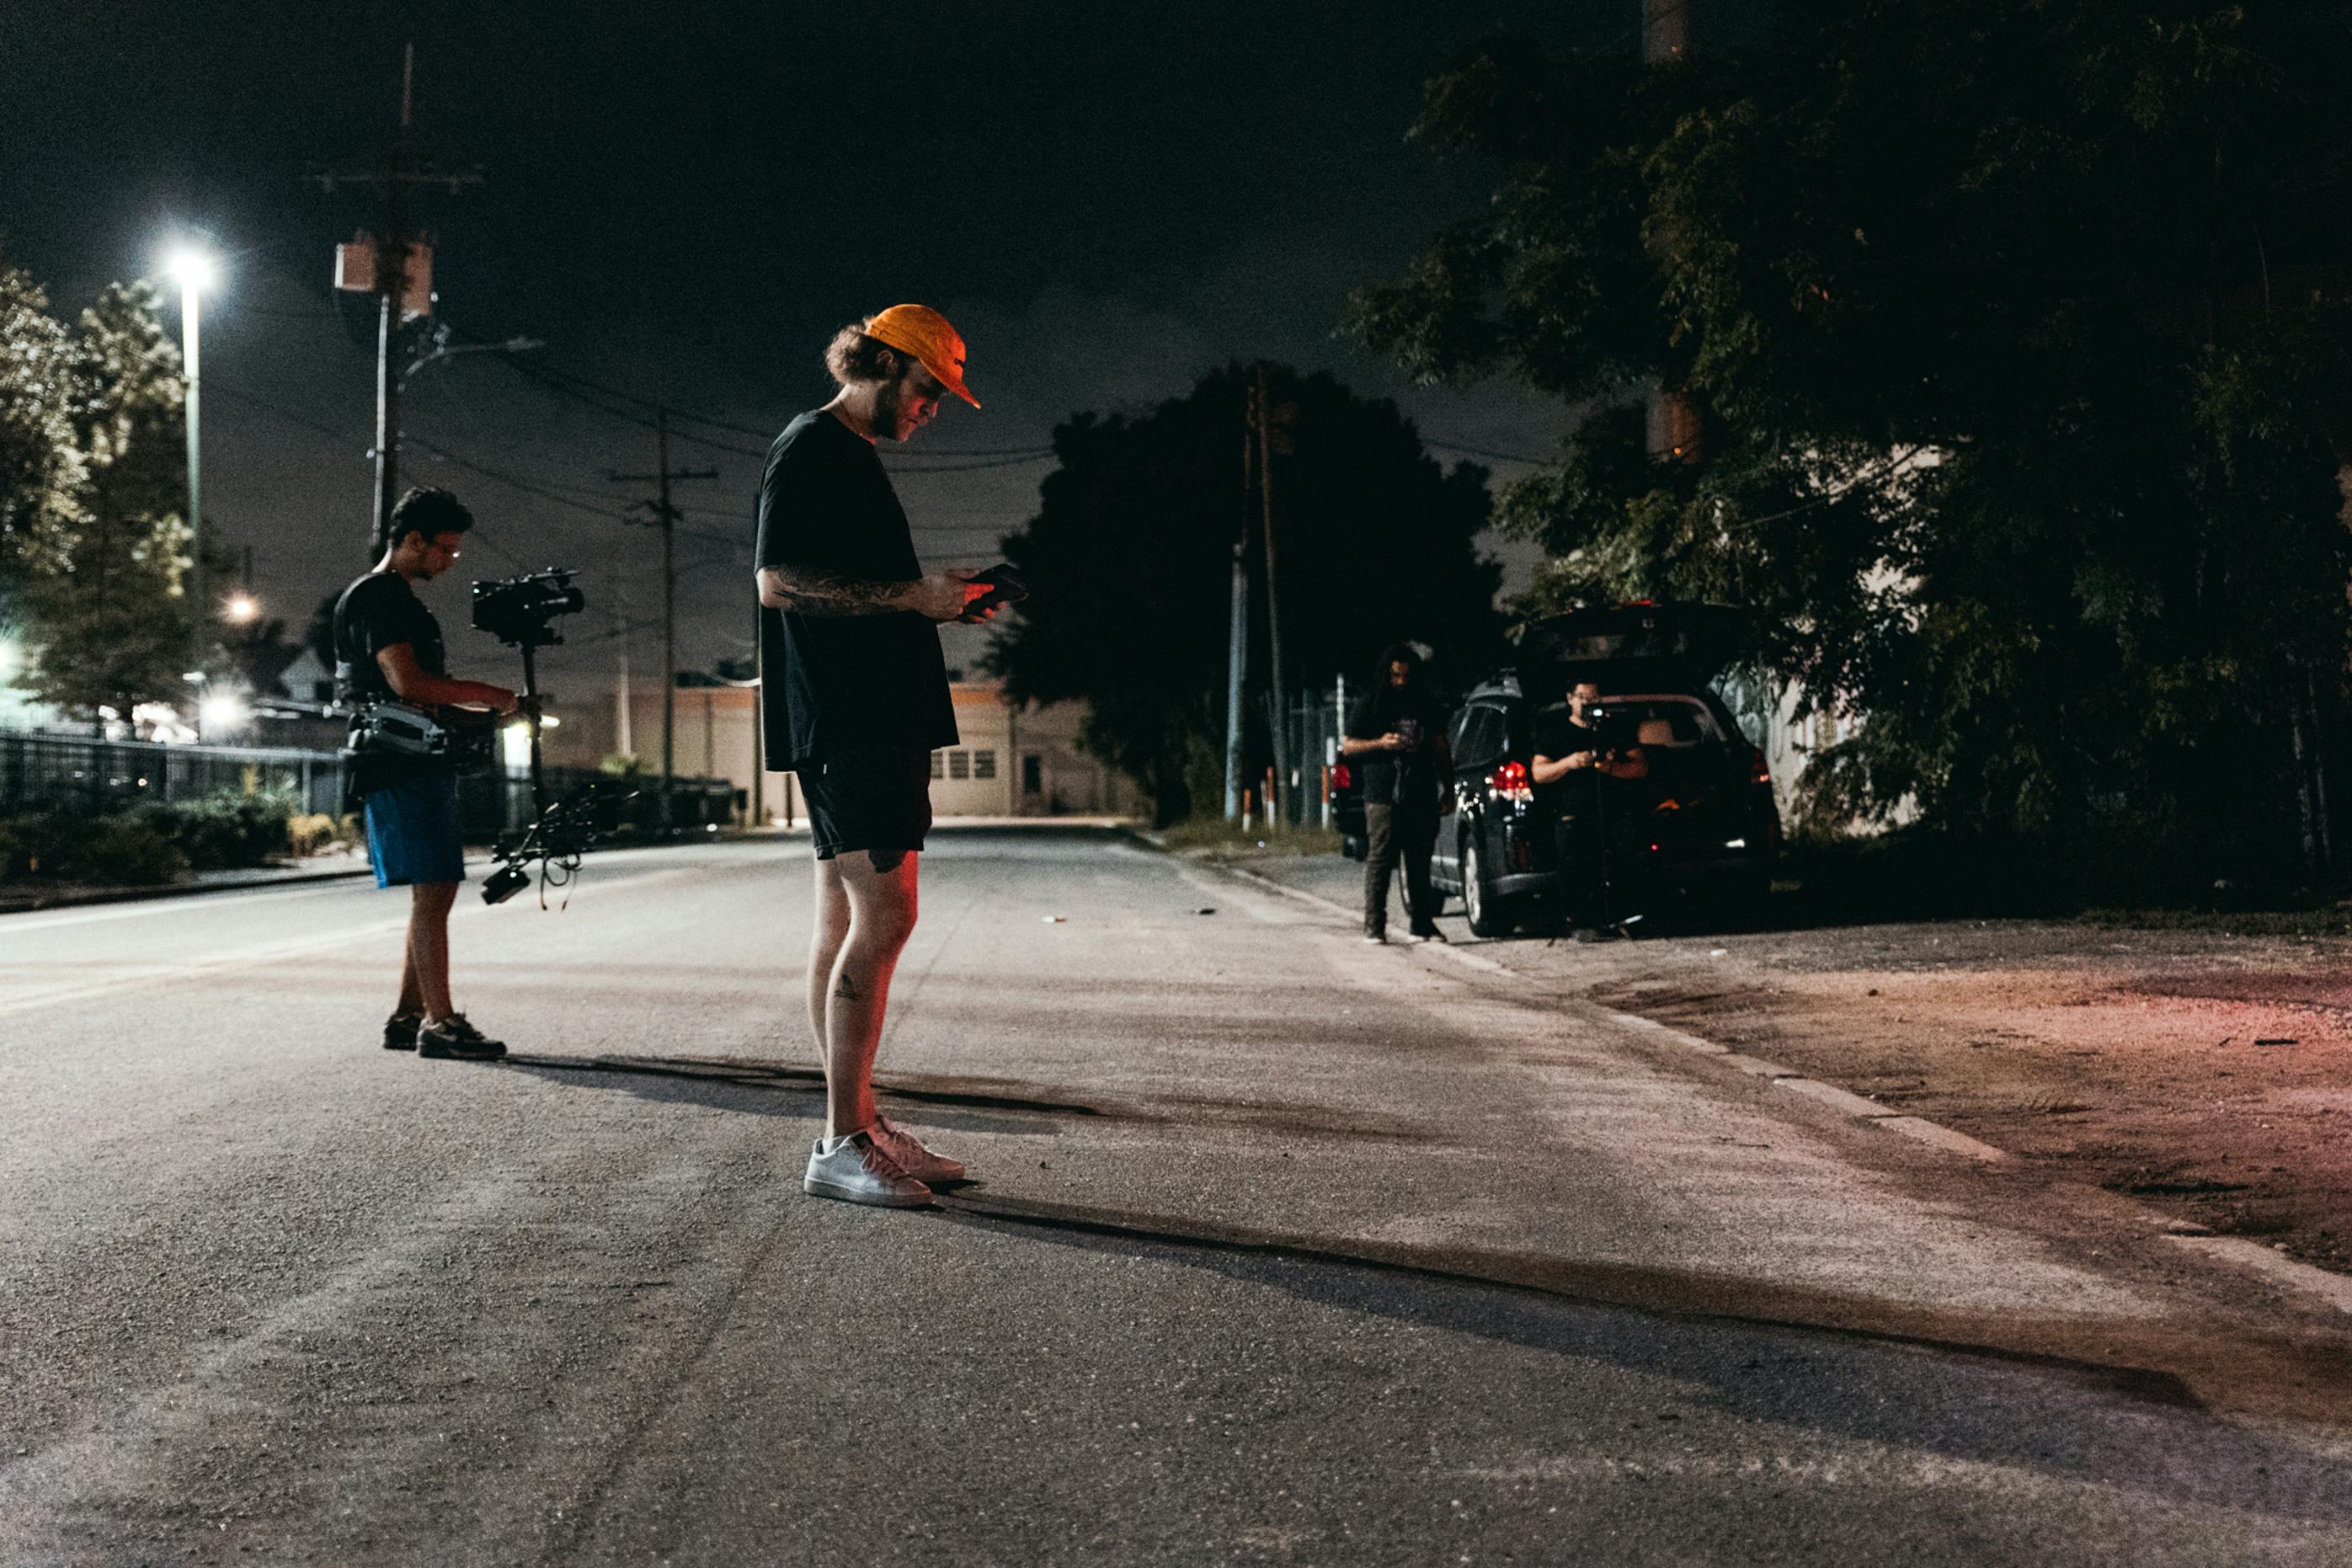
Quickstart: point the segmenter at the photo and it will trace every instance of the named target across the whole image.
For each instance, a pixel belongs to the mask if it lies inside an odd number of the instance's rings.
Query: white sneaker
[[[929,1150],[911,1133],[878,1112],[870,1131],[898,1165],[913,1177],[925,1184],[961,1181],[967,1175],[964,1164]]]
[[[932,1199],[930,1189],[906,1171],[868,1129],[841,1137],[819,1140],[814,1144],[803,1186],[808,1194],[871,1205],[898,1207],[927,1206]]]

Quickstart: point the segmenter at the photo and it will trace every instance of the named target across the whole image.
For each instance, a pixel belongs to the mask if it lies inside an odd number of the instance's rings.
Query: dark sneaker
[[[461,1015],[454,1014],[440,1022],[420,1025],[415,1047],[420,1058],[482,1060],[501,1058],[507,1054],[504,1043],[485,1037]]]
[[[422,1015],[396,1013],[388,1016],[384,1023],[383,1047],[388,1050],[412,1050],[415,1047],[417,1033],[423,1022]]]
[[[1447,943],[1447,940],[1441,931],[1433,926],[1425,930],[1417,930],[1410,932],[1410,940],[1416,943],[1436,942],[1443,944]]]

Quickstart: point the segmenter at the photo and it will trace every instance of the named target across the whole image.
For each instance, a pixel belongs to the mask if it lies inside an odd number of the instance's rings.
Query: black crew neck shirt
[[[388,685],[376,657],[384,649],[404,644],[410,645],[420,669],[429,675],[446,678],[446,645],[438,621],[418,597],[409,581],[395,572],[371,572],[353,581],[338,601],[333,616],[334,647],[339,667],[338,700],[346,704],[400,700]],[[446,758],[362,755],[352,757],[352,794],[363,795],[412,778],[455,773]]]
[[[811,616],[763,607],[759,611],[762,738],[770,768],[797,771],[850,751],[886,749],[926,752],[955,744],[959,737],[938,632],[929,619],[911,610],[857,616]],[[755,565],[811,567],[872,582],[914,581],[922,575],[908,524],[875,447],[821,409],[797,417],[778,437],[768,456],[758,503]]]
[[[1597,727],[1575,721],[1565,703],[1548,709],[1538,716],[1530,754],[1555,760],[1581,752],[1623,752],[1634,744],[1632,727],[1612,719]],[[1565,809],[1590,807],[1604,784],[1612,789],[1622,783],[1595,768],[1572,771],[1546,787]]]
[[[1349,739],[1375,740],[1393,731],[1414,741],[1412,749],[1402,752],[1378,752],[1360,753],[1349,760],[1362,776],[1361,799],[1368,804],[1437,807],[1438,797],[1434,747],[1441,735],[1442,715],[1433,699],[1421,688],[1383,686],[1354,703],[1343,731]]]

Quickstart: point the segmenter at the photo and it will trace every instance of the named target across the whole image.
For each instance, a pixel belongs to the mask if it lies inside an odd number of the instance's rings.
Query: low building
[[[932,754],[932,804],[939,817],[1121,816],[1141,809],[1145,797],[1138,785],[1085,751],[1078,735],[1086,710],[1075,702],[1043,708],[1010,704],[997,681],[957,681],[950,688],[961,741]],[[726,684],[682,684],[675,693],[672,765],[675,774],[725,778],[734,783],[747,812],[780,823],[794,821],[802,812],[791,775],[761,770],[756,747],[757,689]],[[593,767],[614,753],[635,756],[648,773],[659,773],[663,711],[661,689],[637,686],[602,703],[562,704],[556,710],[562,722],[543,737],[549,762]]]

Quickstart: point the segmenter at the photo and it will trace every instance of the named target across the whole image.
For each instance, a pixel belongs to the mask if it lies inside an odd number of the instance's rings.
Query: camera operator
[[[1551,800],[1558,814],[1558,838],[1564,910],[1579,941],[1601,940],[1618,912],[1609,908],[1613,854],[1628,825],[1637,820],[1638,802],[1614,790],[1614,784],[1646,780],[1650,768],[1643,750],[1610,722],[1593,717],[1600,695],[1598,684],[1584,680],[1570,687],[1564,704],[1547,709],[1538,721],[1529,771],[1531,783]]]
[[[1348,713],[1339,755],[1356,760],[1362,776],[1367,839],[1364,898],[1364,941],[1385,943],[1389,888],[1401,861],[1410,938],[1415,942],[1445,941],[1433,921],[1439,902],[1429,872],[1441,815],[1452,808],[1452,764],[1440,709],[1421,681],[1421,656],[1411,644],[1398,644],[1383,651],[1376,667],[1372,689]]]
[[[505,1055],[504,1044],[487,1037],[453,1007],[449,986],[447,919],[465,872],[455,765],[446,758],[370,752],[363,747],[350,758],[352,790],[363,802],[370,855],[379,889],[407,884],[412,898],[399,999],[383,1029],[386,1049],[413,1049],[426,1058],[491,1059]],[[449,677],[440,626],[413,589],[453,567],[474,518],[448,490],[416,487],[404,494],[391,510],[382,556],[372,570],[350,584],[337,603],[332,620],[340,700],[348,706],[392,700],[425,709],[471,708],[503,715],[517,710],[518,695],[508,688]]]

